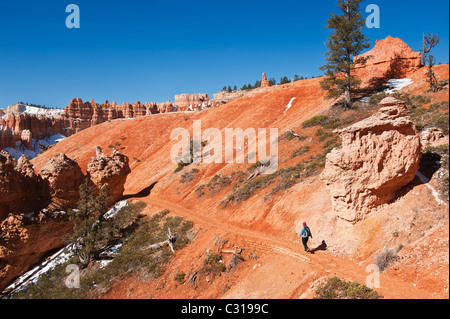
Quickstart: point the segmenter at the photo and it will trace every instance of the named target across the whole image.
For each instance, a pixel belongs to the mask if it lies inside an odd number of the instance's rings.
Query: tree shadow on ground
[[[121,200],[126,200],[132,198],[142,198],[146,197],[150,195],[151,191],[156,184],[158,182],[154,182],[149,186],[143,189],[139,192],[135,194],[124,195]]]

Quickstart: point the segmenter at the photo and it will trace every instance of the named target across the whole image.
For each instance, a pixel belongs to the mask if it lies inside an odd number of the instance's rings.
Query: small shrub
[[[387,96],[386,92],[382,91],[384,92],[379,92],[374,94],[370,96],[369,100],[369,104],[373,106],[378,105],[381,101],[382,100]]]
[[[205,260],[202,269],[203,272],[209,274],[220,274],[220,273],[225,271],[226,269],[225,265],[221,262],[221,257],[219,254],[215,253],[210,253]]]
[[[384,249],[379,255],[375,256],[374,260],[376,265],[379,267],[380,271],[383,271],[388,268],[391,263],[395,260],[397,256],[397,252],[391,249]]]
[[[314,127],[315,126],[320,126],[327,129],[336,129],[341,123],[341,121],[337,118],[331,118],[325,115],[318,115],[302,123],[302,128]]]
[[[180,282],[178,283],[183,284],[185,281],[185,273],[183,272],[177,272],[174,277],[174,280]]]
[[[292,158],[302,155],[306,154],[310,149],[310,147],[306,145],[307,146],[303,146],[298,149],[291,154],[291,158]]]
[[[194,179],[195,175],[195,174],[199,172],[199,170],[195,168],[194,168],[187,172],[183,173],[180,180],[180,183],[186,183],[190,182]]]
[[[344,281],[337,277],[332,277],[327,280],[327,282],[321,285],[316,289],[315,294],[315,299],[377,299],[382,298],[376,291],[364,285],[362,285],[354,281],[350,282]]]

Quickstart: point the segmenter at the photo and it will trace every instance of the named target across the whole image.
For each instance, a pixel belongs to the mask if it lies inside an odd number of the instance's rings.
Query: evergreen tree
[[[248,90],[248,89],[247,85],[245,85],[240,89],[245,91],[246,90]]]
[[[230,92],[232,92],[231,86],[228,86],[228,87],[227,91]]]
[[[98,251],[102,247],[110,240],[110,234],[104,232],[100,226],[104,220],[104,214],[108,211],[109,194],[109,190],[108,186],[103,186],[99,192],[98,196],[94,197],[86,179],[86,182],[80,186],[79,190],[80,198],[76,209],[68,211],[68,215],[71,220],[75,221],[73,234],[67,240],[71,243],[75,253],[82,267],[86,267]]]
[[[237,86],[235,84],[233,90],[234,91],[238,90],[237,89]]]
[[[258,80],[255,82],[254,88],[258,88],[261,87],[261,82],[262,81]]]
[[[362,32],[365,22],[360,11],[360,2],[363,0],[338,0],[338,5],[341,15],[338,15],[334,13],[330,14],[330,18],[326,27],[332,30],[326,43],[329,50],[326,55],[326,64],[319,69],[325,71],[326,78],[321,81],[321,88],[328,91],[328,98],[335,98],[344,93],[345,97],[344,102],[344,108],[351,108],[351,100],[352,94],[356,91],[361,81],[351,74],[352,64],[364,65],[368,58],[359,58],[353,61],[354,57],[360,54],[362,50],[369,48],[370,44],[367,38]]]
[[[226,91],[227,89],[227,87],[225,85],[222,90],[222,91]]]
[[[285,76],[281,78],[280,83],[281,84],[291,83],[290,79],[289,79]]]

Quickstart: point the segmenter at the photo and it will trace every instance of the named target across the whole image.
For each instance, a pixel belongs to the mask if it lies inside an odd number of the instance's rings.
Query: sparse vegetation
[[[202,272],[209,274],[217,275],[226,270],[226,268],[222,261],[222,257],[219,254],[215,253],[209,253],[206,259],[205,260],[202,268]]]
[[[194,179],[195,175],[195,174],[199,172],[199,170],[195,168],[194,168],[189,171],[182,174],[180,181],[180,183],[186,183],[190,182]]]
[[[149,246],[167,239],[167,232],[169,227],[176,236],[176,240],[173,245],[175,250],[181,249],[190,242],[189,235],[194,223],[179,217],[167,217],[169,210],[163,210],[154,215],[142,217],[131,227],[127,228],[121,240],[121,248],[108,264],[101,267],[92,262],[86,272],[81,272],[80,289],[69,289],[64,284],[67,274],[65,270],[68,264],[78,263],[75,257],[67,262],[58,266],[54,270],[43,276],[36,282],[14,296],[15,298],[52,299],[77,299],[104,293],[108,291],[113,283],[128,276],[135,276],[143,279],[148,276],[156,278],[163,274],[165,265],[172,257],[172,251],[166,246],[156,250],[147,249]],[[130,204],[117,213],[113,218],[123,220],[131,216],[139,215],[145,205],[141,202]],[[181,279],[180,273],[176,278]]]
[[[321,285],[316,289],[315,294],[315,299],[378,299],[383,298],[376,291],[370,288],[365,285],[362,285],[357,282],[353,281],[352,282],[343,280],[337,277],[332,277],[327,280],[327,282]]]
[[[180,283],[181,284],[183,284],[185,281],[185,273],[181,271],[179,272],[177,272],[174,277],[174,280]]]
[[[302,146],[296,150],[291,154],[291,158],[294,158],[298,156],[303,155],[309,152],[310,148],[308,145],[304,145],[306,146]]]
[[[387,269],[392,262],[396,259],[399,250],[395,250],[388,248],[382,251],[379,255],[375,256],[374,260],[376,265],[378,266],[380,271],[382,272]]]
[[[332,118],[326,115],[317,115],[319,116],[315,116],[308,120],[302,123],[302,128],[314,127],[315,126],[320,126],[326,129],[336,129],[341,123],[341,121],[337,118]]]

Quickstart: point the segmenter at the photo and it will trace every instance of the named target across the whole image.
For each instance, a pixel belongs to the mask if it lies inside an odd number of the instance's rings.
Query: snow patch
[[[37,139],[32,139],[32,145],[33,149],[31,150],[28,149],[19,142],[14,148],[10,147],[3,149],[16,159],[19,159],[23,153],[27,158],[33,158],[37,156],[41,153],[41,149],[39,145],[46,147],[57,144],[59,142],[65,139],[67,137],[59,133],[58,133],[39,140]]]
[[[17,292],[25,289],[29,285],[37,282],[42,275],[47,273],[52,270],[57,266],[66,262],[73,254],[73,249],[71,243],[57,252],[53,255],[49,257],[42,263],[31,270],[27,272],[21,276],[9,286],[4,290]],[[113,217],[115,214],[128,204],[128,201],[124,200],[117,203],[104,215],[106,219]],[[111,253],[117,253],[120,249],[123,244],[119,243],[110,248],[104,252]],[[109,263],[103,263],[102,266],[105,266]]]
[[[297,97],[293,97],[289,102],[284,111],[285,114],[292,106],[292,103],[296,98]]]
[[[432,194],[435,198],[435,199],[439,206],[440,205],[444,204],[446,207],[447,205],[444,201],[439,198],[439,193],[427,182],[431,181],[424,175],[419,171],[418,172],[417,170],[416,175],[421,181],[424,184],[430,189]]]
[[[391,94],[402,89],[407,86],[413,83],[413,82],[411,79],[407,78],[403,79],[391,79],[387,81],[387,86],[390,88],[385,90],[385,93],[390,94]]]

